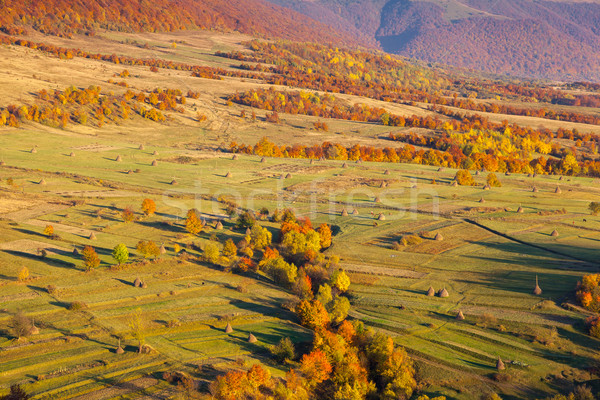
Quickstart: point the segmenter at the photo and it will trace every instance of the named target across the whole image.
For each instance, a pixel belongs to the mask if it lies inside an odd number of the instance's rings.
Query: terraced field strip
[[[428,275],[426,273],[403,269],[399,269],[391,267],[386,267],[374,265],[359,264],[351,263],[342,263],[341,266],[346,270],[352,272],[357,272],[377,275],[390,276],[402,278],[419,279],[423,278]]]

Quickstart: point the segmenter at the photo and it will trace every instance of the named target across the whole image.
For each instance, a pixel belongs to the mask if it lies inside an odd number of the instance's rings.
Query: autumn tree
[[[296,281],[297,273],[297,267],[293,263],[289,263],[285,261],[282,257],[278,257],[273,259],[268,260],[261,268],[277,283],[286,286],[290,286]]]
[[[332,286],[336,288],[341,292],[347,291],[351,283],[350,279],[343,269],[338,269],[332,274],[330,282]]]
[[[155,202],[151,199],[147,198],[145,199],[144,199],[141,206],[142,210],[146,216],[149,216],[154,214],[156,210],[156,206]]]
[[[330,247],[332,242],[332,233],[331,228],[328,224],[322,223],[319,227],[318,231],[320,239],[320,244],[321,248],[325,249]]]
[[[143,319],[141,309],[137,308],[133,315],[129,317],[128,323],[130,330],[129,332],[132,338],[138,341],[138,352],[142,354],[142,349],[145,342],[145,323]]]
[[[130,222],[134,220],[135,218],[135,213],[131,207],[129,205],[122,210],[121,215],[124,221],[126,222]]]
[[[312,300],[312,301],[305,299],[300,302],[296,307],[296,313],[298,316],[302,325],[310,329],[316,330],[329,326],[330,318],[324,306],[317,300]]]
[[[203,257],[204,257],[205,261],[209,262],[216,265],[220,257],[220,250],[218,244],[213,241],[211,241],[205,245]]]
[[[471,174],[468,170],[464,169],[457,171],[456,176],[455,174],[455,179],[458,184],[462,186],[471,186],[475,185],[475,182]]]
[[[86,245],[81,253],[86,271],[89,271],[99,266],[100,264],[100,259],[94,248],[92,246]]]
[[[250,236],[250,244],[256,249],[263,249],[270,245],[272,240],[272,235],[270,231],[266,228],[262,227],[256,223],[251,229]]]
[[[187,231],[191,234],[196,235],[202,231],[203,225],[198,215],[198,211],[195,209],[191,209],[187,212],[185,226]]]
[[[121,243],[117,245],[116,245],[113,250],[112,252],[112,256],[115,260],[120,265],[127,262],[129,257],[129,253],[128,249],[126,245],[122,243]]]
[[[332,366],[324,352],[317,349],[302,357],[299,370],[306,379],[309,388],[314,388],[321,383],[329,378],[333,370]]]
[[[18,311],[13,317],[10,322],[10,331],[12,335],[18,339],[29,336],[30,333],[33,326],[32,322],[22,311]]]
[[[155,258],[160,255],[160,250],[159,246],[157,246],[155,242],[148,240],[149,241],[140,240],[136,246],[136,250],[146,258],[154,257]]]
[[[591,202],[588,207],[588,208],[593,215],[598,215],[600,212],[600,202]]]
[[[52,225],[47,225],[44,230],[43,232],[45,236],[52,237],[54,234],[54,229]]]
[[[239,215],[236,223],[236,227],[240,229],[252,228],[255,224],[256,220],[254,216],[251,212],[247,211],[245,211]]]
[[[237,255],[237,248],[235,244],[231,238],[230,237],[225,243],[221,254],[228,259],[235,258]]]
[[[24,282],[28,280],[30,275],[29,269],[25,266],[20,270],[20,271],[18,275],[18,281],[20,282]]]
[[[487,184],[491,187],[500,187],[502,186],[501,183],[497,177],[496,174],[492,173],[489,173],[487,177]]]

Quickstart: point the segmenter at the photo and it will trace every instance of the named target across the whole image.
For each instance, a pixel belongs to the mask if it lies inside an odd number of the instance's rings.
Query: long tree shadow
[[[11,255],[24,258],[30,260],[42,261],[48,264],[53,266],[71,269],[76,270],[78,269],[74,263],[48,257],[42,257],[28,253],[11,250],[0,250],[6,253]]]

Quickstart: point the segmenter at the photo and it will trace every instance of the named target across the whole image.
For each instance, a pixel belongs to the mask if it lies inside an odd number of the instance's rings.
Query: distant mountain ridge
[[[600,1],[498,0],[317,0],[313,1],[271,0],[278,3],[295,9],[340,29],[344,22],[368,37],[375,37],[385,51],[434,62],[438,62],[495,73],[508,74],[527,77],[539,77],[563,80],[587,80],[600,81]],[[313,11],[320,8],[325,9],[330,13]]]
[[[32,28],[43,33],[68,37],[76,33],[94,34],[96,30],[105,29],[124,31],[169,31],[198,28],[240,32],[257,36],[326,43],[330,42],[351,45],[376,45],[375,40],[359,33],[339,32],[328,25],[291,10],[263,0],[129,0],[0,0],[0,30],[6,33],[18,33],[25,29]]]

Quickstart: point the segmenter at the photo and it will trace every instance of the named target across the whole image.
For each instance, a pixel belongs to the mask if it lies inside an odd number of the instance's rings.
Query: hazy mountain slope
[[[61,0],[27,0],[23,1],[9,0],[0,0],[2,11],[0,15],[0,28],[7,33],[18,32],[20,26],[30,27],[44,33],[63,36],[69,36],[75,33],[93,34],[97,29],[106,29],[128,31],[170,31],[189,28],[198,28],[222,30],[234,30],[248,34],[305,41],[330,42],[350,44],[364,43],[348,32],[340,33],[330,27],[298,13],[262,0],[238,0],[234,1],[218,0]]]
[[[341,18],[348,24],[368,35],[374,35],[386,51],[430,61],[440,62],[497,73],[508,73],[521,76],[542,77],[561,79],[583,79],[600,81],[600,4],[599,0],[587,1],[477,0],[318,0],[310,3],[312,10],[321,7],[334,13],[336,17],[324,12],[313,16],[321,21],[339,27]],[[272,0],[278,2],[287,1],[291,7],[302,12],[308,2],[285,0]]]

